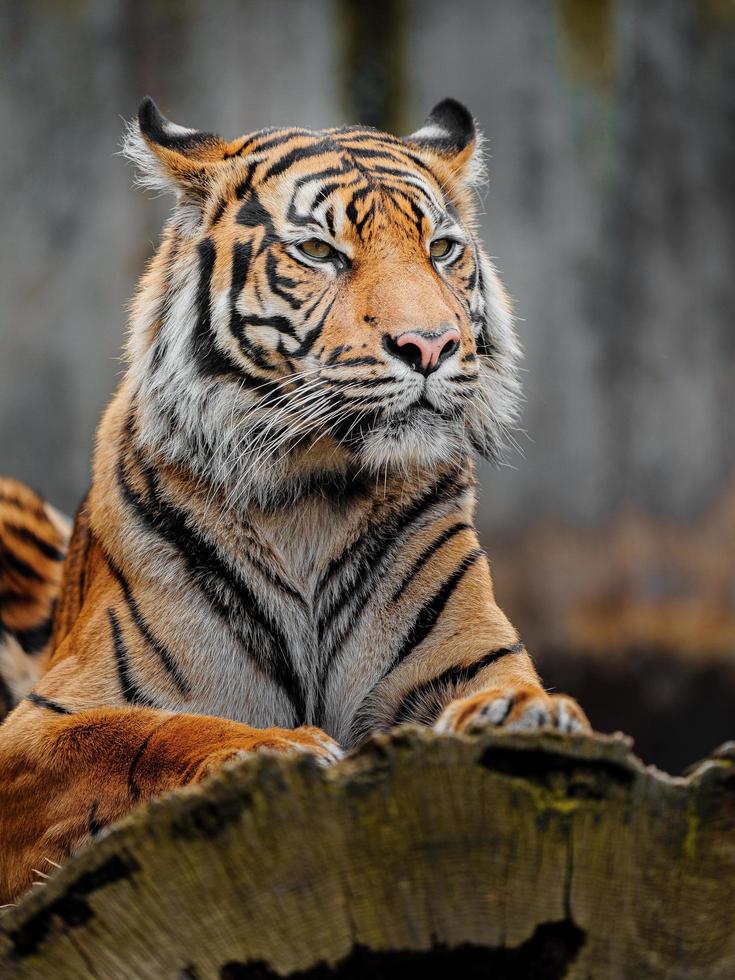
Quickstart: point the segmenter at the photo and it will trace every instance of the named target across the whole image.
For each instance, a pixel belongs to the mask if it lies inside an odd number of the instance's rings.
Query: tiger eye
[[[300,243],[299,247],[302,252],[309,257],[318,260],[324,260],[328,259],[333,255],[334,251],[331,245],[324,241],[316,238],[313,238]]]
[[[446,257],[452,249],[454,242],[448,238],[441,238],[433,241],[430,246],[430,254],[432,258],[439,259]]]

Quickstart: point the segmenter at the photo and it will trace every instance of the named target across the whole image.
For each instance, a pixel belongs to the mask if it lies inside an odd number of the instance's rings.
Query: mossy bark
[[[309,758],[255,758],[221,773],[204,785],[173,794],[135,812],[32,893],[0,921],[0,976],[7,978],[167,978],[384,977],[455,976],[545,978],[662,978],[724,980],[735,976],[735,746],[727,745],[683,779],[642,767],[622,739],[494,734],[453,740],[408,727],[373,740],[333,770],[319,769]]]

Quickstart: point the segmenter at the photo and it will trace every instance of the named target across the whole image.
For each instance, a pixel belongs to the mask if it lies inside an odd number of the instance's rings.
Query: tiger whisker
[[[250,467],[254,470],[262,470],[265,463],[274,456],[280,446],[287,442],[291,441],[294,448],[302,442],[316,426],[328,421],[333,414],[337,419],[339,410],[332,405],[328,405],[317,415],[298,419],[307,423],[305,431],[301,436],[294,439],[293,432],[287,431],[279,438],[269,444],[266,437],[275,426],[270,426],[259,443],[260,451],[256,458],[250,461]],[[282,422],[289,412],[302,412],[309,405],[319,401],[320,392],[311,392],[308,398],[298,401],[294,399],[280,414],[279,418]],[[233,492],[227,497],[226,508],[238,504],[243,492],[242,488],[233,498]],[[252,445],[248,445],[244,451],[252,450]]]

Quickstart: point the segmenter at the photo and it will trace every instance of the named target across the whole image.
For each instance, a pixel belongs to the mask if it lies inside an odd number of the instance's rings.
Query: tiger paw
[[[548,729],[569,733],[591,732],[591,727],[583,711],[574,699],[560,694],[549,694],[536,685],[500,687],[488,690],[450,702],[434,726],[438,732],[456,734],[480,730],[490,727],[501,727],[507,731],[529,731]]]
[[[301,753],[313,755],[321,766],[329,766],[343,758],[344,753],[339,744],[319,728],[310,726],[303,726],[294,730],[276,728],[262,729],[251,729],[233,744],[229,744],[208,754],[198,767],[192,781],[199,782],[206,778],[226,764],[251,757],[255,753],[261,752],[282,754],[291,753]]]

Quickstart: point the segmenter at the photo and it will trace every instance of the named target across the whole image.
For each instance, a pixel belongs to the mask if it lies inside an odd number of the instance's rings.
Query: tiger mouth
[[[429,418],[433,420],[439,419],[449,421],[455,418],[455,414],[433,404],[423,394],[419,399],[397,414],[389,416],[386,421],[390,427],[401,427],[419,420]]]

